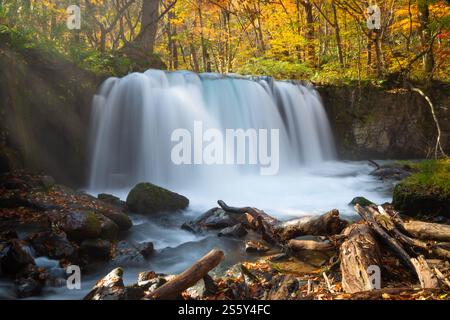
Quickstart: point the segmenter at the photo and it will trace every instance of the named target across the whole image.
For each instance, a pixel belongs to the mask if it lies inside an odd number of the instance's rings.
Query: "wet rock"
[[[31,245],[35,251],[37,256],[45,256],[56,259],[69,258],[74,255],[75,249],[68,239],[66,234],[62,231],[58,232],[43,232],[30,235],[27,240]]]
[[[248,253],[262,253],[266,252],[270,250],[270,248],[260,241],[252,240],[248,241],[246,241],[245,246],[245,251]]]
[[[182,225],[182,227],[184,230],[196,233],[206,230],[221,229],[232,227],[240,223],[246,224],[245,215],[227,212],[220,208],[212,208],[193,221],[188,222]]]
[[[109,259],[110,255],[110,245],[111,245],[109,241],[100,239],[87,239],[82,242],[80,246],[80,250],[81,254],[87,255],[91,258],[101,260],[105,260]]]
[[[145,290],[135,284],[135,285],[128,286],[125,288],[124,299],[127,300],[141,300],[145,295]]]
[[[66,233],[69,238],[75,240],[80,241],[85,239],[94,238],[98,238],[101,233],[101,224],[94,212],[90,211],[84,211],[80,210],[68,213],[63,219],[61,227]]]
[[[228,227],[221,230],[218,234],[218,236],[229,237],[241,238],[247,235],[248,232],[247,231],[245,227],[242,223],[240,223],[230,227]]]
[[[123,282],[123,268],[116,268],[103,278],[97,282],[93,288],[84,298],[84,300],[126,300],[126,289]]]
[[[16,279],[15,285],[16,283],[17,296],[20,298],[26,298],[40,295],[40,294],[42,290],[42,285],[36,280],[32,278],[22,278],[17,280]]]
[[[352,201],[348,204],[355,206],[357,204],[358,204],[363,207],[371,205],[375,204],[374,203],[364,197],[359,196],[352,199]]]
[[[97,198],[102,201],[107,203],[122,210],[125,210],[126,206],[126,202],[121,200],[121,199],[113,195],[105,193],[100,193],[102,194],[98,194]]]
[[[116,244],[115,250],[113,252],[113,262],[119,265],[139,265],[144,264],[146,260],[150,257],[154,250],[152,242],[138,243],[125,241],[121,241]]]
[[[155,290],[160,287],[167,282],[166,278],[162,275],[157,275],[155,274],[153,278],[146,279],[144,280],[142,279],[138,280],[138,281],[137,285],[142,289],[145,291],[150,292]]]
[[[187,208],[189,204],[189,200],[183,196],[150,183],[138,183],[130,192],[127,197],[126,202],[129,209],[134,212],[144,214],[151,214],[161,212],[167,212],[181,210]]]
[[[131,228],[132,226],[132,222],[131,220],[126,213],[119,210],[113,208],[111,209],[107,208],[109,209],[102,210],[98,210],[98,213],[102,213],[101,214],[115,223],[121,231],[127,230]]]
[[[101,232],[99,237],[102,239],[109,240],[116,240],[118,237],[119,232],[119,228],[116,223],[115,223],[110,219],[106,217],[103,216],[100,220],[101,220]]]
[[[34,265],[35,263],[33,258],[25,251],[17,240],[12,240],[9,245],[6,246],[3,250],[1,261],[1,268],[3,273],[7,275],[16,275],[26,269],[30,265]]]

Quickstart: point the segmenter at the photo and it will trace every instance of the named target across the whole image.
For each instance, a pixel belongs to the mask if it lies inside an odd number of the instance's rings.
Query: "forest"
[[[448,80],[450,24],[448,3],[443,0],[395,0],[377,1],[341,0],[325,1],[281,0],[277,1],[255,0],[233,1],[226,0],[118,1],[48,1],[18,0],[14,1],[2,1],[0,15],[3,32],[8,28],[30,39],[37,40],[38,44],[60,52],[78,64],[95,70],[114,63],[121,65],[123,70],[131,70],[133,62],[138,56],[142,60],[150,59],[147,55],[154,55],[167,70],[191,70],[197,72],[211,72],[268,75],[283,79],[306,79],[316,82],[324,82],[398,78],[405,77],[417,80],[429,79]],[[71,4],[81,7],[80,29],[67,29],[67,10]],[[368,29],[371,17],[367,8],[373,3],[379,6],[380,14],[379,29]]]
[[[144,307],[174,315],[216,316],[218,310],[276,317],[282,308],[301,310],[303,300],[450,300],[450,0],[0,0],[0,300],[86,300],[145,300]],[[246,300],[248,304],[233,306],[234,300]],[[272,305],[272,300],[290,301]],[[158,300],[173,300],[163,305]]]

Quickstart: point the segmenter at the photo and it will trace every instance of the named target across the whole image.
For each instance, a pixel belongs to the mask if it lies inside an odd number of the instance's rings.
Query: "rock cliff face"
[[[81,185],[85,178],[87,142],[91,101],[100,81],[95,75],[79,68],[58,55],[31,48],[18,48],[13,46],[5,34],[1,34],[0,42],[0,171],[21,168],[46,172],[59,181],[71,185]]]
[[[424,158],[433,150],[437,132],[433,122],[429,107],[425,99],[418,94],[405,89],[397,88],[391,89],[372,86],[364,86],[360,87],[351,85],[339,86],[317,86],[321,95],[331,123],[340,159],[362,160],[370,158],[383,159]],[[450,150],[450,85],[439,84],[425,91],[435,106],[443,134],[441,139],[445,149]]]

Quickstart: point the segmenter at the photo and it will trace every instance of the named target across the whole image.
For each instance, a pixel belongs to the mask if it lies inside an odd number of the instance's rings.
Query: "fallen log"
[[[347,293],[354,293],[363,291],[367,291],[375,289],[375,284],[371,279],[371,272],[370,267],[381,265],[380,251],[376,240],[370,228],[367,224],[352,224],[343,231],[349,237],[342,244],[340,248],[340,266],[342,281],[342,288]]]
[[[327,251],[332,250],[335,248],[333,244],[334,243],[329,242],[310,240],[301,240],[291,239],[293,240],[289,240],[287,247],[293,251],[311,250],[314,251]]]
[[[376,233],[397,255],[402,261],[405,265],[415,272],[421,284],[422,288],[427,288],[423,285],[434,285],[432,281],[428,281],[429,277],[429,267],[416,259],[412,258],[408,254],[399,242],[399,241],[389,235],[388,231],[392,231],[393,225],[392,227],[392,222],[384,217],[386,223],[381,226],[378,223],[376,217],[381,214],[374,209],[369,206],[366,210],[357,204],[354,208],[367,223]],[[385,227],[387,230],[386,232]]]
[[[428,264],[423,256],[419,256],[419,257],[410,259],[413,265],[414,265],[417,272],[420,283],[422,288],[426,289],[430,289],[439,288],[439,282],[436,276],[428,265]]]
[[[413,221],[405,222],[404,221],[403,225],[406,231],[415,237],[420,239],[427,240],[434,240],[446,242],[450,242],[450,225],[431,223],[419,221]]]
[[[398,240],[404,244],[411,247],[415,247],[420,249],[435,256],[446,259],[450,259],[450,251],[436,244],[432,243],[428,243],[408,236],[401,232],[398,228],[407,233],[407,231],[404,227],[404,223],[398,218],[391,216],[379,205],[377,212],[374,208],[370,207],[367,208],[374,216],[378,223],[381,225]]]
[[[154,291],[145,296],[144,299],[161,300],[169,300],[177,298],[183,291],[196,284],[200,280],[205,277],[208,272],[219,264],[224,258],[224,253],[217,249],[213,249],[189,268]]]
[[[277,238],[282,242],[284,242],[297,237],[307,235],[322,236],[339,234],[348,224],[346,221],[340,219],[338,210],[334,209],[320,216],[306,216],[301,218],[279,223],[274,226],[274,232]]]

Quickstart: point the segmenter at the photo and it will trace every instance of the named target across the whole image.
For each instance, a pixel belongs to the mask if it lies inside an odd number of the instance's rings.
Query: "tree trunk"
[[[418,0],[418,10],[420,29],[419,27],[420,33],[423,50],[431,49],[424,54],[423,59],[423,69],[428,79],[432,79],[434,66],[434,57],[432,47],[432,38],[431,31],[429,27],[429,9],[428,0]]]
[[[196,284],[200,280],[206,276],[209,271],[217,266],[224,258],[224,253],[217,249],[213,249],[213,250],[196,262],[189,268],[151,293],[144,298],[148,299],[167,300],[176,298],[185,290]]]
[[[344,68],[344,62],[342,49],[342,45],[340,35],[340,30],[337,16],[337,12],[336,7],[334,1],[331,1],[331,5],[333,13],[334,21],[334,26],[335,32],[336,42],[338,53],[338,57],[341,68]]]
[[[322,236],[327,235],[332,235],[340,233],[347,225],[346,221],[340,219],[338,210],[333,210],[331,211],[319,216],[308,216],[297,219],[291,220],[274,225],[274,233],[278,239],[282,242],[295,238],[299,236],[310,235]]]
[[[315,57],[314,34],[314,24],[313,9],[312,11],[313,6],[311,2],[308,0],[302,0],[301,3],[305,10],[306,18],[306,22],[307,24],[306,29],[305,38],[307,42],[307,60],[310,65],[315,66]]]
[[[200,38],[201,42],[202,56],[203,70],[207,72],[211,72],[211,66],[209,60],[209,58],[206,46],[206,41],[204,35],[204,30],[203,32],[204,27],[202,9],[202,0],[198,0],[198,11],[200,30]]]
[[[143,0],[141,12],[142,12],[141,23],[141,29],[138,38],[141,43],[142,49],[149,52],[149,53],[153,53],[156,38],[159,13],[160,0]]]
[[[420,239],[429,240],[434,240],[446,242],[450,242],[450,226],[441,224],[423,222],[421,221],[410,221],[403,224],[406,231],[415,237]]]
[[[376,239],[370,228],[367,224],[353,224],[344,230],[344,234],[348,235],[347,240],[343,242],[340,248],[340,267],[342,279],[342,287],[345,292],[349,293],[353,293],[377,289],[371,278],[371,266],[381,266],[380,251]]]

